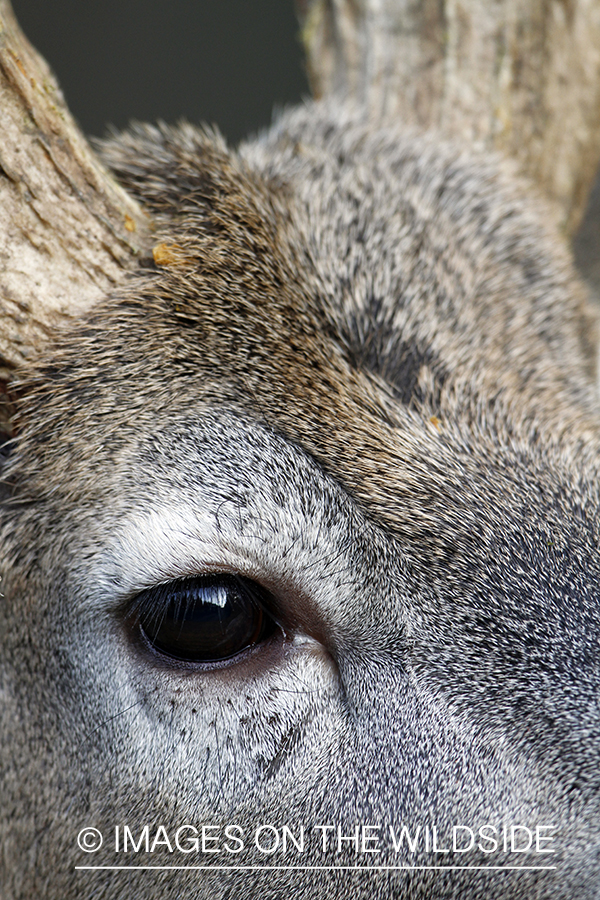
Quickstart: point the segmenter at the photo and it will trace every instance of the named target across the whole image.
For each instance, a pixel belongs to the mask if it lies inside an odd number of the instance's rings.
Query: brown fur
[[[9,863],[10,898],[87,896],[75,874],[69,803],[81,806],[81,777],[87,779],[93,821],[130,816],[133,792],[140,822],[157,813],[175,823],[214,815],[250,823],[253,815],[353,822],[416,816],[452,823],[463,817],[519,816],[560,823],[559,873],[505,876],[412,874],[352,883],[325,875],[297,881],[297,897],[595,897],[599,873],[590,827],[598,818],[598,423],[593,320],[559,237],[544,222],[544,206],[492,161],[465,153],[435,137],[370,129],[357,111],[315,104],[289,113],[267,134],[233,153],[211,132],[141,126],[104,144],[103,153],[124,184],[146,204],[158,221],[155,255],[122,292],[108,298],[17,385],[19,437],[6,473],[13,493],[3,513],[6,669],[21,680],[24,738],[5,726],[26,762],[12,767],[6,803],[15,805],[17,826],[4,826],[23,849],[45,816],[52,823],[42,847],[64,854],[71,867],[54,876],[42,858],[43,892]],[[128,712],[111,724],[99,699],[97,734],[69,760],[74,724],[82,714],[75,685],[97,682],[100,698],[125,689],[111,673],[130,664],[123,640],[127,552],[113,571],[105,561],[113,538],[132,511],[151,509],[160,496],[187,496],[197,518],[219,497],[221,478],[241,517],[235,540],[270,526],[271,569],[248,550],[250,574],[279,592],[287,630],[316,640],[324,660],[297,713],[283,703],[276,716],[290,717],[289,731],[280,733],[244,702],[234,669],[213,698],[207,674],[199,678],[197,701],[179,685],[177,728],[206,700],[206,722],[215,717],[216,747],[227,747],[242,780],[253,769],[242,726],[249,716],[270,773],[239,791],[233,778],[206,769],[207,801],[190,786],[204,772],[202,753],[161,792]],[[132,657],[136,698],[163,723],[158,677],[148,662]],[[168,898],[194,884],[201,896],[230,896],[225,882],[144,882],[135,896]],[[42,652],[17,649],[48,617],[79,636]],[[209,485],[194,454],[207,429],[227,450]],[[235,897],[278,896],[288,876],[280,873],[269,882],[238,876]],[[38,746],[44,732],[53,736],[51,776],[25,754],[22,741]],[[94,876],[88,896],[128,896],[126,882]],[[309,533],[314,520],[337,548],[332,570]],[[58,711],[66,694],[64,723],[38,713],[42,684]],[[321,565],[327,594],[297,586]],[[315,772],[330,772],[330,792],[314,800]],[[207,723],[197,726],[198,747],[213,746]],[[292,510],[299,524],[286,535],[279,519]],[[58,785],[56,771],[71,771],[75,787]],[[110,779],[97,754],[122,777]],[[239,457],[229,431],[240,428]],[[109,637],[94,637],[105,618]],[[259,670],[252,684],[275,677]]]

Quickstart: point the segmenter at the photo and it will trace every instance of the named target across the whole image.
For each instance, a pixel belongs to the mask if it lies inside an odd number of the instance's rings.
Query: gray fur
[[[2,803],[0,811],[3,898],[314,898],[595,898],[600,892],[598,437],[594,328],[584,295],[541,201],[498,164],[430,136],[373,127],[355,110],[311,103],[283,116],[268,133],[232,152],[210,131],[139,126],[103,144],[103,155],[122,181],[156,216],[165,252],[52,348],[15,388],[19,434],[4,474],[11,493],[2,510]],[[240,872],[81,872],[80,864],[204,864],[208,858],[162,852],[117,858],[108,846],[114,826],[228,824],[287,825],[398,825],[555,825],[556,846],[550,871]],[[284,636],[226,666],[200,671],[161,664],[134,641],[128,603],[151,584],[204,571],[241,572],[271,591]],[[322,854],[315,842],[292,864],[373,864],[373,855]],[[377,864],[428,866],[448,858],[405,848],[377,855]],[[77,849],[77,833],[90,824],[107,834],[107,846],[91,859]],[[233,862],[280,865],[283,857],[262,857],[250,848]],[[475,851],[451,862],[489,866],[491,857]],[[515,854],[497,852],[493,864],[515,864]]]

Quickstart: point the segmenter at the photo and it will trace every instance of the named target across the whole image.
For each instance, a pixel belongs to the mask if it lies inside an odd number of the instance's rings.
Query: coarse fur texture
[[[544,205],[497,163],[430,136],[373,126],[359,110],[312,102],[281,117],[271,130],[232,153],[217,134],[193,128],[138,126],[103,143],[103,155],[123,183],[157,218],[156,259],[57,343],[17,387],[19,434],[3,473],[11,494],[2,508],[0,664],[2,683],[0,836],[2,900],[97,898],[408,898],[591,900],[600,893],[600,715],[598,421],[594,325],[562,241],[545,222]],[[268,590],[279,631],[223,665],[175,665],[142,643],[132,610],[133,598],[152,585],[215,571],[241,574]],[[441,853],[453,826],[552,828],[554,854],[512,853],[510,846]],[[426,867],[392,871],[80,871],[79,865],[373,865]],[[250,837],[261,824],[307,831],[306,849],[261,854]],[[218,854],[168,852],[178,826],[216,825]],[[114,826],[129,826],[136,838],[147,823],[152,839],[164,825],[153,853],[114,853]],[[380,826],[379,843],[337,845],[337,825],[349,836],[357,825]],[[106,835],[101,853],[79,851],[76,835],[89,825]],[[241,854],[228,853],[221,830],[238,824],[249,840]],[[524,866],[555,868],[429,871],[428,866]],[[394,852],[389,828],[420,835]],[[331,847],[323,851],[318,825],[333,825]],[[424,843],[436,827],[438,853]]]

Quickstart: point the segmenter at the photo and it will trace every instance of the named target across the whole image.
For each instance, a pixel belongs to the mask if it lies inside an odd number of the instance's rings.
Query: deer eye
[[[265,610],[266,592],[256,584],[240,576],[228,575],[213,575],[181,579],[153,587],[139,594],[135,602],[136,616],[141,634],[155,650],[177,660],[192,662],[213,662],[229,659],[269,637],[278,627]]]

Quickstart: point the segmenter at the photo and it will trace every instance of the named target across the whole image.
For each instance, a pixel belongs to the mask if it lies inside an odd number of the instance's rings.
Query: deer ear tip
[[[120,132],[113,129],[103,138],[94,138],[93,145],[103,162],[127,191],[148,208],[151,213],[168,215],[171,208],[177,206],[182,192],[182,184],[195,183],[203,172],[226,168],[231,158],[229,149],[223,136],[216,127],[207,125],[195,126],[184,120],[173,126],[160,121],[155,124],[132,122],[128,128]]]

